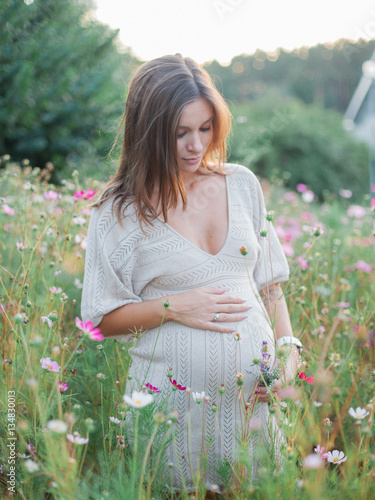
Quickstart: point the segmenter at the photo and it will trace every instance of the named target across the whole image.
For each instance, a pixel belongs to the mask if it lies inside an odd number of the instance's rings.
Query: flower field
[[[200,405],[203,420],[209,412],[216,412],[226,386],[218,387],[217,399],[213,401],[194,387],[183,387],[172,372],[167,373],[171,389],[165,394],[149,380],[125,397],[129,359],[127,346],[103,337],[97,328],[80,316],[80,296],[82,287],[87,229],[91,211],[90,205],[102,188],[97,181],[88,178],[82,186],[76,171],[58,187],[48,183],[53,166],[33,170],[25,161],[22,167],[3,158],[0,173],[0,291],[2,384],[1,388],[0,481],[2,496],[31,500],[50,499],[135,499],[204,498],[205,457],[209,446],[209,429],[202,439],[201,468],[195,473],[195,491],[176,495],[170,487],[171,469],[179,465],[164,461],[163,451],[178,432],[178,414],[169,402],[172,391],[183,391],[192,404]],[[243,400],[242,385],[249,373],[237,374],[237,386],[244,424],[238,435],[239,457],[218,465],[224,498],[375,499],[375,367],[374,350],[375,328],[375,265],[374,208],[366,195],[361,204],[351,202],[351,192],[344,187],[339,200],[329,197],[320,205],[308,186],[298,185],[295,192],[286,191],[276,182],[272,187],[265,181],[263,187],[268,208],[274,210],[274,224],[290,264],[291,278],[283,286],[295,335],[303,344],[302,362],[293,385],[284,389],[282,401],[276,398],[270,407],[271,416],[281,428],[284,436],[278,459],[262,454],[256,478],[251,476],[245,441],[260,430],[251,418],[252,406]],[[264,360],[249,359],[249,370],[258,368]],[[233,342],[241,343],[241,334],[233,334]],[[127,414],[132,416],[133,426],[127,425]]]

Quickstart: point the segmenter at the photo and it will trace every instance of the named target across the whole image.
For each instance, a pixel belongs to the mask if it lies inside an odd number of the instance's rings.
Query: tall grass
[[[82,187],[75,172],[59,189],[48,183],[50,168],[41,170],[9,163],[1,171],[0,241],[1,333],[2,373],[0,478],[3,494],[8,495],[15,475],[15,498],[34,499],[115,499],[178,498],[172,489],[172,468],[179,465],[165,462],[164,451],[178,433],[178,416],[169,402],[174,385],[165,393],[153,393],[152,402],[140,408],[134,408],[123,400],[126,385],[134,382],[127,377],[129,358],[126,347],[112,339],[93,341],[76,326],[83,276],[86,231],[90,214],[89,199],[74,199],[75,190],[100,189],[100,184],[89,178]],[[276,186],[271,191],[265,183],[266,202],[276,213],[275,225],[288,256],[292,277],[283,288],[288,301],[294,334],[302,340],[304,347],[302,374],[296,377],[294,389],[284,401],[275,400],[270,409],[273,421],[277,421],[285,437],[277,460],[270,448],[264,449],[255,479],[251,474],[252,464],[247,451],[247,442],[258,432],[242,394],[241,383],[237,380],[239,399],[243,414],[243,425],[238,434],[239,455],[236,461],[228,460],[217,465],[227,498],[369,499],[375,495],[374,410],[375,406],[374,325],[374,228],[368,199],[353,208],[348,199],[331,199],[319,206],[303,201],[299,193],[287,192]],[[186,397],[200,406],[204,430],[199,470],[194,475],[195,492],[180,492],[179,497],[205,498],[204,477],[212,429],[206,425],[208,415],[218,409],[207,397],[197,404],[188,388]],[[319,444],[327,451],[342,450],[348,459],[332,463],[313,451]],[[56,368],[42,369],[41,358],[57,362]],[[358,418],[350,414],[358,407],[364,410]],[[277,442],[271,434],[269,443]]]

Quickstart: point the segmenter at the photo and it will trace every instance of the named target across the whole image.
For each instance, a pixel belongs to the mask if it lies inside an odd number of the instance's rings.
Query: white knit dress
[[[196,472],[202,451],[202,424],[205,428],[206,438],[211,435],[212,440],[208,450],[204,447],[208,465],[205,480],[207,489],[221,482],[215,470],[219,460],[235,460],[238,446],[236,442],[243,424],[244,415],[239,403],[235,374],[244,373],[243,391],[247,401],[257,382],[257,378],[244,372],[249,369],[254,357],[260,357],[262,341],[267,340],[273,364],[275,348],[274,335],[258,291],[271,284],[286,281],[289,277],[289,268],[283,251],[272,224],[266,220],[262,190],[254,174],[242,165],[226,164],[226,178],[229,224],[227,237],[223,247],[216,255],[211,255],[195,246],[159,218],[143,234],[132,205],[125,209],[122,228],[108,202],[92,213],[88,232],[81,314],[83,319],[97,326],[105,314],[124,305],[168,296],[172,303],[174,295],[202,286],[226,287],[227,293],[245,298],[251,308],[247,319],[233,324],[242,339],[236,342],[234,334],[195,329],[170,321],[164,324],[157,340],[158,328],[149,330],[139,338],[129,352],[132,357],[130,372],[132,379],[127,392],[145,382],[157,387],[165,394],[171,392],[171,384],[166,375],[170,367],[177,383],[199,392],[203,391],[211,398],[206,408],[202,402],[200,406],[184,391],[173,391],[170,399],[171,407],[177,410],[180,417],[176,439],[168,449],[165,463],[172,463],[174,487],[181,490],[183,484],[192,489],[191,471]],[[255,410],[248,452],[252,474],[256,475],[258,465],[257,452],[262,446],[269,449],[271,445],[267,429],[277,425],[269,419],[268,403],[259,403]],[[132,335],[114,336],[120,343],[132,341]],[[218,386],[225,384],[226,391],[219,399]],[[264,228],[268,230],[267,238],[260,237],[259,233]],[[244,245],[249,253],[244,257],[239,250]],[[219,405],[216,413],[211,410],[212,403]],[[261,424],[261,429],[256,432],[257,423]],[[150,360],[155,347],[155,352],[150,366]]]

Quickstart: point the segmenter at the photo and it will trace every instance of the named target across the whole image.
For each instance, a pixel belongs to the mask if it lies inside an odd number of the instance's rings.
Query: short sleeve
[[[257,239],[261,249],[258,259],[254,268],[253,277],[259,291],[273,284],[288,281],[290,272],[288,263],[283,249],[277,235],[272,221],[268,221],[266,217],[267,211],[265,207],[263,194],[261,185],[253,173],[254,181],[254,189],[252,190],[253,198],[253,224]],[[260,232],[266,230],[266,236],[261,236]]]
[[[119,246],[124,240],[123,235],[119,236],[119,231],[121,227],[112,215],[100,213],[94,207],[88,229],[85,266],[81,304],[81,316],[84,321],[92,321],[95,327],[100,323],[104,315],[120,307],[130,303],[142,302],[141,298],[134,293],[131,279],[134,257],[129,249],[129,244],[126,252],[121,252]],[[114,338],[122,342],[131,342],[134,336],[130,334],[107,336],[105,338]],[[121,259],[117,257],[121,254]]]

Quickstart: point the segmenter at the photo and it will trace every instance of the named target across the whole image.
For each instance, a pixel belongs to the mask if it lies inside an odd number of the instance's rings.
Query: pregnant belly
[[[129,373],[132,377],[133,383],[139,386],[145,383],[149,383],[160,388],[171,386],[166,373],[171,369],[173,374],[172,378],[179,384],[190,388],[194,391],[204,391],[208,394],[213,394],[222,383],[229,388],[235,386],[237,373],[244,373],[244,389],[250,390],[255,385],[256,377],[245,373],[245,370],[252,370],[253,358],[261,356],[262,341],[267,341],[272,364],[274,357],[274,335],[267,316],[253,294],[249,295],[248,302],[252,307],[248,313],[248,317],[243,321],[231,323],[237,330],[238,335],[205,330],[193,329],[172,321],[166,323],[160,328],[151,329],[143,335],[129,351],[132,358],[132,364]]]

